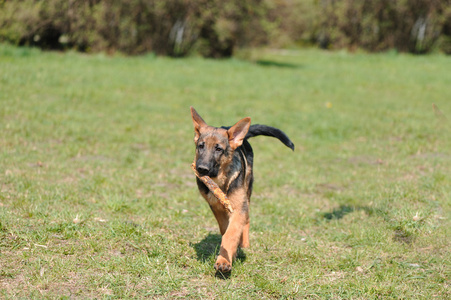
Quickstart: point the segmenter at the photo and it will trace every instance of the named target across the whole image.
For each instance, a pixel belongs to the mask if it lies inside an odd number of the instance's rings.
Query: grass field
[[[439,55],[415,56],[390,53],[369,55],[313,50],[289,51],[248,51],[231,60],[173,59],[152,56],[130,57],[43,52],[0,44],[0,298],[134,298],[271,299],[295,298],[330,299],[442,299],[450,298],[451,111],[451,58]],[[198,192],[190,165],[194,156],[193,131],[189,108],[192,104],[211,126],[232,125],[242,117],[251,116],[253,122],[274,126],[283,129],[297,146],[294,153],[273,138],[259,137],[250,140],[255,152],[255,182],[251,208],[251,247],[240,252],[230,277],[215,276],[213,265],[221,239],[212,213]]]

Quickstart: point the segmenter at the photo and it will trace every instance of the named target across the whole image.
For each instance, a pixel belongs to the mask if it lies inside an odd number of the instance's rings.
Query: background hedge
[[[246,1],[232,0],[228,1],[216,0],[125,0],[121,1],[79,0],[62,1],[58,0],[0,0],[0,40],[20,45],[32,45],[48,49],[60,49],[71,48],[87,52],[105,51],[109,52],[120,51],[127,54],[137,54],[152,52],[163,55],[182,56],[195,52],[207,57],[227,57],[232,55],[235,48],[268,45],[274,47],[283,47],[306,43],[329,49],[345,48],[352,49],[361,48],[371,52],[392,49],[404,52],[427,53],[436,50],[451,54],[451,0],[250,0]]]

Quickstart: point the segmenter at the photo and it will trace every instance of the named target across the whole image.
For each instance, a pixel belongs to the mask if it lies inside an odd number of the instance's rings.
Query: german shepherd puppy
[[[253,152],[251,146],[247,140],[252,137],[262,135],[274,137],[278,139],[288,147],[294,150],[294,143],[279,129],[264,125],[250,125],[252,119],[248,117],[241,120],[231,127],[212,127],[206,124],[192,106],[191,111],[195,134],[194,140],[196,147],[195,163],[198,173],[202,176],[206,175],[216,182],[221,189],[228,197],[234,212],[230,213],[219,202],[202,181],[197,178],[197,183],[199,191],[209,204],[212,211],[218,223],[222,239],[220,250],[214,268],[223,273],[230,272],[232,268],[232,261],[235,257],[239,246],[244,248],[249,247],[249,207],[253,181]]]

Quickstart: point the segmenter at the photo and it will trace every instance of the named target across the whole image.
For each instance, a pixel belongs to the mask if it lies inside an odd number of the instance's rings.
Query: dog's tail
[[[256,124],[252,125],[251,125],[244,139],[248,139],[257,136],[262,135],[267,136],[274,137],[280,140],[281,142],[294,151],[295,147],[293,143],[284,132],[276,128],[265,125]]]

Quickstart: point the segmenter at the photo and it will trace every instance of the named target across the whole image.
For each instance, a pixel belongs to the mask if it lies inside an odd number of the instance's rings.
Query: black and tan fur
[[[207,125],[197,112],[191,106],[191,112],[195,134],[196,156],[195,154],[196,169],[200,175],[207,175],[213,179],[228,197],[234,211],[230,214],[219,202],[204,184],[197,178],[197,183],[200,193],[207,201],[219,225],[222,240],[218,258],[214,266],[217,271],[226,272],[231,271],[232,261],[235,257],[239,246],[244,248],[249,247],[249,207],[253,181],[253,151],[247,139],[260,135],[276,137],[288,147],[294,150],[294,145],[288,137],[279,129],[264,125],[250,125],[252,119],[248,117],[241,120],[231,127],[214,127]]]

